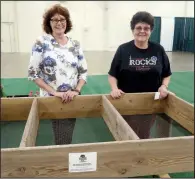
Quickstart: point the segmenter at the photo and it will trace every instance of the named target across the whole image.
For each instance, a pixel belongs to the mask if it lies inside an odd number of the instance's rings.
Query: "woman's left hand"
[[[79,93],[75,91],[68,91],[64,93],[63,96],[63,102],[67,103],[68,102],[72,101],[75,96],[79,95]]]
[[[160,99],[162,99],[166,98],[169,93],[169,91],[168,91],[166,86],[165,85],[161,85],[159,89],[158,88],[158,92],[160,92]]]

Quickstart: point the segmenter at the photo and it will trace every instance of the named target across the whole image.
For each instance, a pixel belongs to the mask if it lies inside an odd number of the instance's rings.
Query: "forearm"
[[[81,79],[80,79],[76,87],[77,90],[81,91],[82,88],[86,82],[85,80]]]
[[[117,83],[117,79],[114,77],[109,75],[108,78],[109,83],[112,90],[117,89],[118,89]]]
[[[41,78],[38,78],[33,81],[41,88],[46,91],[50,94],[54,95],[55,96],[56,91],[42,80]]]
[[[165,78],[164,78],[162,82],[162,85],[164,85],[168,87],[170,80],[171,77],[170,76]]]

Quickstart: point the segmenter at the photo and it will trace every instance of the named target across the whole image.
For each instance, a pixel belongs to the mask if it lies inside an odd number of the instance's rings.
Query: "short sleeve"
[[[171,75],[172,75],[170,64],[169,59],[163,47],[162,56],[163,61],[162,76],[163,78],[167,77]]]
[[[40,64],[42,60],[43,48],[42,44],[40,39],[38,39],[34,44],[32,48],[30,59],[30,60],[28,68],[28,79],[33,81],[34,80],[38,78],[40,78]]]
[[[79,47],[78,63],[78,78],[79,80],[82,79],[86,82],[87,82],[87,71],[88,73],[87,66],[87,62],[84,55],[83,51],[81,47]]]
[[[119,69],[120,71],[121,57],[121,51],[120,46],[119,46],[115,54],[111,64],[110,69],[108,73],[110,75],[116,78],[118,77]]]

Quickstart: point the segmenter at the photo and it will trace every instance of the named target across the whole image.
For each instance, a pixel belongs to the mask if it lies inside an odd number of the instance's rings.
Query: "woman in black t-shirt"
[[[131,21],[131,28],[134,38],[134,40],[123,44],[119,46],[114,57],[110,67],[108,80],[111,87],[111,96],[115,99],[120,98],[123,93],[130,93],[153,92],[160,92],[160,99],[165,98],[169,93],[167,89],[170,81],[171,72],[170,65],[168,57],[165,52],[164,48],[159,44],[149,41],[150,36],[154,27],[154,17],[150,13],[146,12],[137,12],[133,17]],[[140,138],[149,138],[150,133],[149,132],[154,120],[151,120],[151,115],[146,115],[149,117],[144,117],[144,119],[139,119],[141,120],[139,124],[137,123],[138,119],[142,116],[129,117],[125,116],[124,117],[128,123],[137,133]]]

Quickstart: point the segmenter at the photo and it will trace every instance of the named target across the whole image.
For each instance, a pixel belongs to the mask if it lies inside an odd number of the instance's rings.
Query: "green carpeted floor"
[[[176,95],[182,98],[191,103],[194,103],[194,72],[174,72],[172,76],[170,84],[169,89],[170,90],[176,93]],[[4,89],[7,95],[13,95],[28,94],[30,90],[34,91],[39,90],[37,86],[33,83],[29,81],[25,78],[12,78],[10,79],[1,79],[1,83],[4,87]],[[110,88],[108,84],[107,75],[95,75],[93,76],[89,76],[87,85],[83,88],[82,94],[103,94],[108,93],[110,92]]]
[[[77,120],[73,136],[73,143],[101,142],[114,140],[102,118],[98,118],[88,119],[85,118]],[[194,72],[174,72],[170,83],[169,90],[173,92],[178,96],[191,103],[194,103]],[[25,123],[24,121],[22,122],[5,122],[1,123],[1,148],[14,147],[18,147],[24,129]],[[1,83],[4,87],[5,94],[9,96],[14,95],[27,95],[31,89],[34,93],[38,88],[35,84],[31,82],[26,79],[1,79]],[[110,88],[107,79],[107,75],[100,75],[96,76],[89,76],[87,85],[83,89],[82,94],[105,94],[110,92]],[[52,145],[54,140],[52,130],[51,121],[47,120],[41,120],[38,133],[36,144],[38,146],[48,145]],[[174,123],[172,126],[174,132],[173,133],[174,136],[187,135],[189,134]],[[190,178],[194,177],[194,172],[189,172],[187,173],[179,173],[169,174],[174,178]]]

